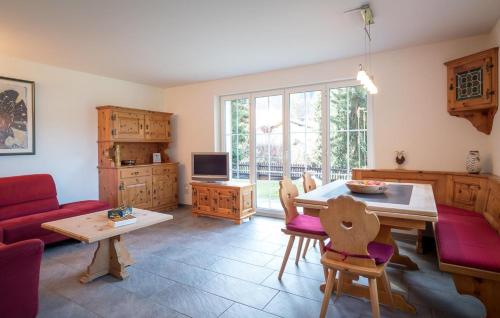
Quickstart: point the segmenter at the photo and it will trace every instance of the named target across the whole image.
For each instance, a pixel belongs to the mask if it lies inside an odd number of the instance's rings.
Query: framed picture
[[[31,155],[35,154],[35,82],[29,81],[4,77],[0,77],[0,155]]]

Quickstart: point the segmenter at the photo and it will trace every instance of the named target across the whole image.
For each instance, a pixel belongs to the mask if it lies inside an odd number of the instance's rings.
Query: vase
[[[469,151],[469,152],[466,159],[466,169],[468,173],[478,174],[481,170],[481,166],[480,157],[479,151]]]

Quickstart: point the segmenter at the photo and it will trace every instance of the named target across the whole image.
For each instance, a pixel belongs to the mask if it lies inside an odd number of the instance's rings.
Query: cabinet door
[[[142,177],[121,179],[119,187],[119,199],[120,205],[130,205],[133,207],[146,209],[152,207],[152,196],[151,194],[152,180],[150,176],[146,177]]]
[[[477,211],[479,212],[483,210],[485,202],[487,189],[487,180],[482,178],[461,177],[457,176],[450,176],[449,187],[449,195],[450,205],[469,210]]]
[[[166,114],[150,114],[146,116],[146,139],[157,140],[170,141],[170,115]]]
[[[236,190],[214,189],[212,193],[213,199],[214,209],[216,213],[226,215],[234,215],[238,209],[237,200],[238,196]]]
[[[121,111],[113,111],[111,116],[112,128],[111,132],[113,140],[139,140],[144,139],[144,130],[145,118],[144,114],[140,113]]]
[[[193,209],[202,212],[207,212],[207,213],[212,211],[211,196],[210,190],[206,187],[193,187]]]
[[[164,175],[157,175],[153,176],[153,207],[157,207],[167,205],[171,205],[176,204],[177,200],[177,177],[173,174],[166,174]]]

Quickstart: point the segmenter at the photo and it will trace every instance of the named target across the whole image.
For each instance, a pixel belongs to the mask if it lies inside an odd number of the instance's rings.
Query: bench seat
[[[441,262],[450,264],[496,272],[500,273],[500,235],[494,230],[480,213],[465,210],[444,205],[438,205],[438,216],[439,220],[435,227],[436,233],[436,238]]]

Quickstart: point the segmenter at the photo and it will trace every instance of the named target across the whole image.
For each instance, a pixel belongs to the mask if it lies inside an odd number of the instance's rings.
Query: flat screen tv
[[[200,181],[229,181],[229,153],[225,152],[199,152],[197,153],[192,153],[192,179]]]

